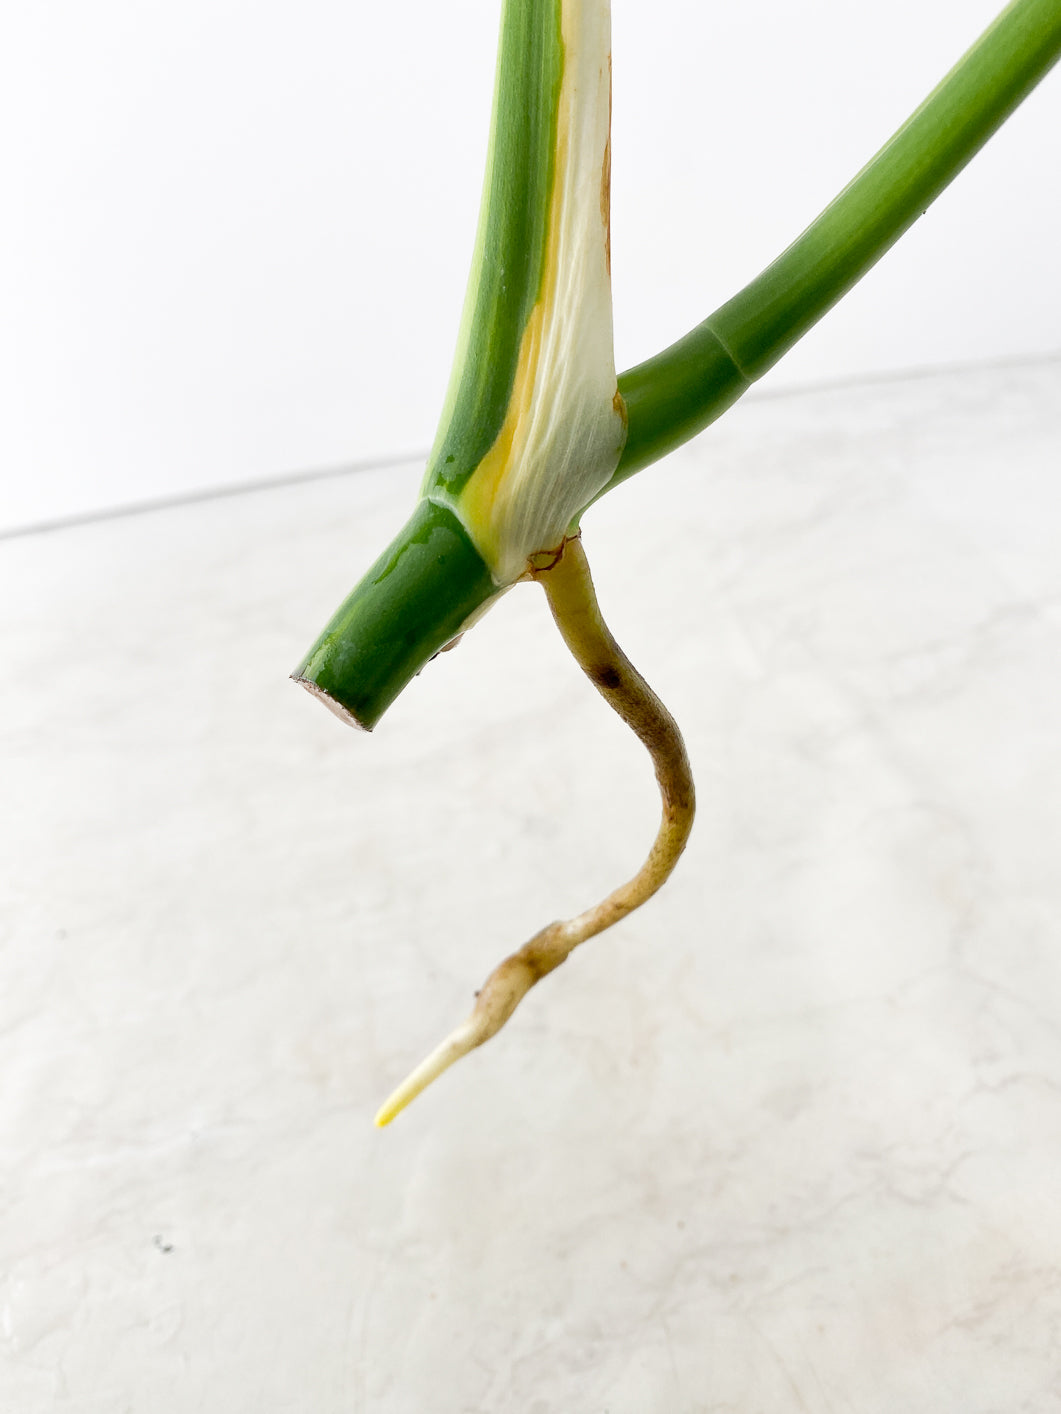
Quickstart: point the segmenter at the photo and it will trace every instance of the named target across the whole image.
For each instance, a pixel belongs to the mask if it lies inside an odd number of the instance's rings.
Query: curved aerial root
[[[571,653],[601,694],[644,743],[652,758],[662,801],[662,821],[653,847],[638,873],[596,905],[570,920],[551,923],[506,959],[486,978],[471,1014],[394,1091],[376,1115],[376,1125],[385,1126],[428,1085],[456,1061],[495,1035],[536,982],[560,965],[579,944],[616,923],[651,897],[669,877],[687,843],[695,808],[694,788],[686,748],[674,719],[620,649],[601,617],[581,540],[578,536],[566,539],[557,551],[534,555],[529,562],[528,575],[543,585],[555,620]]]

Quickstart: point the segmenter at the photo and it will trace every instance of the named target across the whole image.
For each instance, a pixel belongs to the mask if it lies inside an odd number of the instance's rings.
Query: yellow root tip
[[[375,1116],[375,1125],[381,1128],[386,1126],[428,1086],[458,1060],[479,1045],[483,1039],[480,1028],[474,1025],[471,1017],[456,1029],[414,1069],[388,1097]]]

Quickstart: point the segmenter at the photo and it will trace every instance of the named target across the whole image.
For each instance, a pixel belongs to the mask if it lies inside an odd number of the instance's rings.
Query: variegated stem
[[[598,904],[569,920],[551,923],[500,964],[485,981],[470,1015],[406,1078],[381,1107],[375,1123],[385,1126],[435,1079],[456,1062],[499,1032],[528,991],[543,977],[563,963],[575,947],[621,920],[652,896],[669,877],[685,847],[693,821],[696,798],[684,741],[672,716],[618,646],[601,615],[580,537],[566,539],[558,550],[531,556],[528,575],[543,585],[556,623],[573,656],[608,703],[636,733],[652,757],[662,802],[662,821],[650,854],[637,874]]]
[[[678,342],[621,375],[617,383],[628,425],[621,453],[604,483],[609,439],[599,438],[595,465],[579,439],[586,428],[608,431],[609,404],[597,398],[584,421],[574,416],[563,429],[572,438],[571,480],[544,478],[512,500],[524,472],[508,455],[518,441],[512,410],[538,378],[533,312],[549,284],[549,236],[559,142],[562,71],[574,50],[570,32],[588,18],[596,46],[584,72],[604,77],[608,5],[597,0],[505,0],[491,148],[480,231],[451,390],[419,508],[336,613],[294,676],[346,717],[370,728],[425,662],[497,597],[511,558],[553,543],[592,500],[696,434],[726,410],[852,287],[936,198],[1058,60],[1061,50],[1060,0],[1012,0],[910,118],[815,221],[758,277]],[[593,143],[583,146],[582,214],[605,188],[607,147],[591,158]],[[560,530],[526,546],[521,538],[555,490],[558,499],[544,507]],[[552,469],[562,438],[539,436],[535,445]],[[600,126],[607,90],[600,83],[587,121]],[[577,305],[585,293],[576,281],[564,294]],[[535,403],[543,415],[554,409],[551,394]],[[481,464],[489,469],[463,498]],[[495,479],[500,462],[517,475]],[[606,225],[596,248],[606,257]],[[602,379],[603,361],[595,362],[592,377]],[[602,289],[598,264],[594,300]]]
[[[599,493],[616,469],[627,430],[614,367],[610,273],[610,150],[611,72],[609,0],[506,0],[490,156],[476,251],[449,391],[421,494],[454,510],[500,587],[521,578],[529,555],[558,542],[579,512]],[[517,35],[527,49],[512,53]]]
[[[529,555],[557,542],[615,473],[626,434],[625,409],[617,388],[613,354],[610,273],[610,149],[611,73],[609,0],[504,0],[491,136],[477,238],[450,384],[414,517],[342,605],[294,676],[345,718],[370,729],[411,676],[524,571]]]

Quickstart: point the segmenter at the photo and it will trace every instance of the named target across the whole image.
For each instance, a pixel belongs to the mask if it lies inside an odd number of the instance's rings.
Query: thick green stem
[[[461,524],[451,510],[424,499],[401,531],[340,606],[293,677],[356,725],[370,731],[396,696],[431,657],[447,645],[498,590]]]
[[[1061,0],[1013,0],[909,119],[810,226],[766,270],[684,338],[618,379],[629,413],[628,439],[609,489],[702,430],[782,357],[881,257],[955,177],[1061,56]]]

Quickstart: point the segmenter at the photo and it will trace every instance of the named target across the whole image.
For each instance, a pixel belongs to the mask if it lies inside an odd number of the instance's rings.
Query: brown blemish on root
[[[619,671],[611,665],[594,668],[589,674],[594,684],[599,690],[606,691],[618,689],[622,680]]]
[[[567,540],[566,536],[555,549],[536,552],[529,557],[527,563],[528,567],[527,574],[529,578],[536,578],[541,574],[553,569],[563,555]]]

